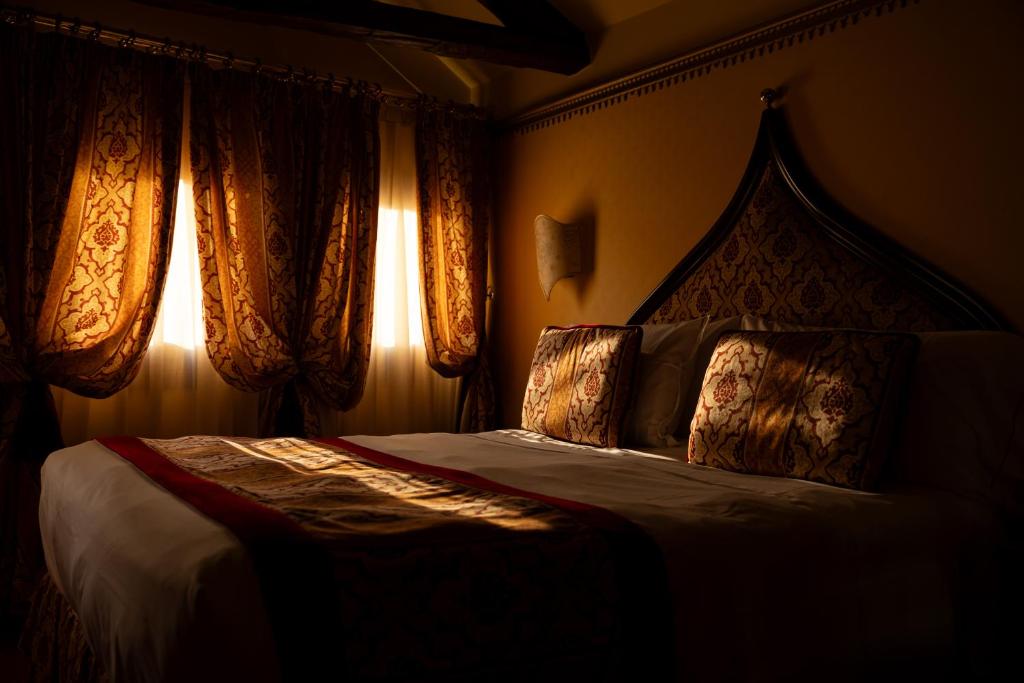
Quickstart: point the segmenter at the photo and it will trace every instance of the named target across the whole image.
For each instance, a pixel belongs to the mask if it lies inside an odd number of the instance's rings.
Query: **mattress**
[[[657,542],[664,559],[673,614],[675,673],[680,680],[772,680],[819,677],[826,672],[832,680],[899,671],[943,671],[970,646],[962,637],[968,619],[983,619],[988,599],[985,580],[994,527],[990,513],[954,495],[913,488],[870,494],[801,481],[732,473],[688,464],[681,449],[642,451],[585,447],[514,429],[470,435],[436,434],[346,437],[350,442],[420,463],[462,471],[511,487],[604,508],[632,521]],[[52,453],[44,465],[40,521],[48,572],[79,615],[94,651],[114,680],[277,680],[280,672],[259,587],[244,547],[228,530],[162,489],[125,460],[95,441]]]

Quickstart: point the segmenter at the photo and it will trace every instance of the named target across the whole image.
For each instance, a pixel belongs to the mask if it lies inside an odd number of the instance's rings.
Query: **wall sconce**
[[[538,273],[540,284],[547,300],[550,300],[550,293],[554,285],[558,280],[576,275],[581,272],[581,258],[580,231],[577,225],[561,223],[542,213],[536,217],[534,222]]]

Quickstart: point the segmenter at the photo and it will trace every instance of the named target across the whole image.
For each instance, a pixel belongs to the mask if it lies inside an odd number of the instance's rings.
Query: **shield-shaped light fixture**
[[[561,223],[544,214],[537,216],[534,221],[538,274],[541,287],[547,300],[550,300],[550,293],[554,285],[558,280],[576,275],[581,272],[581,251],[579,226]]]

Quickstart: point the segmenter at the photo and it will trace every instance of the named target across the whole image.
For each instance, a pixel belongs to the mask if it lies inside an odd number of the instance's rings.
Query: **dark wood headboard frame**
[[[761,98],[765,105],[753,151],[739,186],[724,212],[709,231],[642,303],[629,318],[628,324],[644,324],[687,280],[704,261],[726,240],[752,198],[767,164],[773,164],[788,188],[826,235],[854,255],[875,265],[921,296],[951,319],[957,321],[959,329],[1004,330],[1010,329],[1004,319],[954,279],[918,257],[892,239],[848,213],[819,186],[808,171],[793,141],[782,111],[774,106],[778,95],[771,89],[762,92]]]

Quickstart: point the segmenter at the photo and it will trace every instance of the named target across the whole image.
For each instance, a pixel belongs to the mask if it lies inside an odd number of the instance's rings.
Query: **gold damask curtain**
[[[318,433],[317,399],[341,411],[353,407],[361,397],[369,360],[372,325],[373,280],[379,181],[378,101],[373,95],[353,86],[340,91],[199,66],[192,71],[191,156],[208,353],[217,371],[231,386],[248,391],[262,391],[259,428],[263,434]]]
[[[37,35],[23,28],[1,27],[0,32],[0,266],[0,525],[0,614],[18,603],[39,564],[37,509],[39,464],[61,441],[48,384],[58,385],[87,396],[106,397],[126,386],[135,377],[149,341],[168,260],[179,161],[184,70],[179,63],[128,50],[119,50],[59,35]]]
[[[485,121],[475,112],[445,107],[425,99],[420,102],[417,114],[416,141],[421,235],[420,242],[423,325],[428,360],[432,368],[445,377],[463,377],[463,398],[459,430],[480,431],[492,427],[494,416],[493,387],[486,356],[488,241],[490,201],[489,170],[490,139]]]

